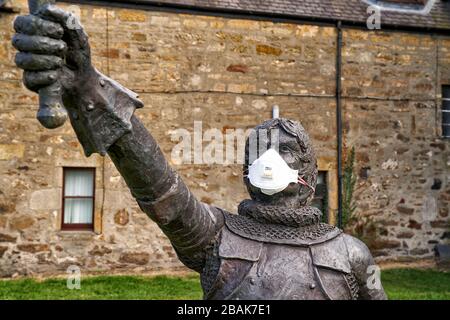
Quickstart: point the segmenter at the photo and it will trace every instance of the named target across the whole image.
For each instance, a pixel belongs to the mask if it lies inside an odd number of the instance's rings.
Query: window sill
[[[84,241],[82,240],[88,241],[92,240],[100,235],[92,230],[60,230],[55,234],[62,240],[71,240]]]

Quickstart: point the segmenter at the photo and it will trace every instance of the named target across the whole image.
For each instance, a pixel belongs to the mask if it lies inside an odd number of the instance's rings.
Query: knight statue
[[[61,98],[76,134],[87,156],[93,153],[108,154],[122,176],[140,207],[161,229],[168,238],[182,263],[200,274],[204,299],[387,299],[382,286],[372,279],[371,269],[375,264],[370,252],[364,243],[331,225],[322,223],[320,210],[310,206],[317,178],[317,165],[312,143],[303,127],[297,122],[280,118],[268,120],[255,128],[256,132],[278,130],[275,142],[271,134],[257,135],[258,145],[266,146],[264,153],[258,153],[255,159],[250,159],[249,141],[247,141],[243,178],[251,199],[240,202],[237,214],[200,202],[187,187],[179,175],[169,165],[155,140],[134,114],[135,109],[144,107],[137,95],[99,72],[92,65],[88,38],[82,27],[74,28],[68,25],[70,14],[54,5],[46,5],[35,15],[18,16],[14,24],[16,33],[12,41],[18,52],[15,61],[18,67],[24,70],[23,80],[26,87],[36,92],[57,82],[60,87]]]

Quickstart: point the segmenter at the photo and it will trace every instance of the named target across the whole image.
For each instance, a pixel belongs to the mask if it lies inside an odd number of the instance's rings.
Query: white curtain
[[[70,197],[70,196],[83,197],[93,197],[93,181],[94,183],[93,171],[83,170],[71,170],[65,172],[65,196]],[[93,202],[93,198],[66,198],[64,208],[64,223],[68,224],[79,223],[88,224],[92,223]]]

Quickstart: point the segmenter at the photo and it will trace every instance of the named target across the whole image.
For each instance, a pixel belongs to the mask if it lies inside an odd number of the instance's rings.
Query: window
[[[93,230],[93,222],[95,198],[95,168],[63,168],[63,186],[62,229],[65,230]]]
[[[446,85],[442,86],[442,134],[444,138],[450,138],[450,85]]]
[[[319,171],[318,174],[315,195],[311,205],[321,210],[323,214],[322,217],[322,222],[324,222],[328,223],[329,219],[328,218],[328,196],[327,179],[327,172],[325,171]]]

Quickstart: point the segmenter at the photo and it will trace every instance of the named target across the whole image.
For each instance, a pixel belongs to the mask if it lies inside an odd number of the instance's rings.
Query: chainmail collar
[[[321,221],[322,212],[318,209],[314,207],[308,206],[297,208],[293,208],[270,205],[264,205],[252,200],[244,200],[239,204],[238,211],[239,215],[252,218],[262,223],[278,224],[293,227],[303,227],[317,224]]]
[[[224,212],[225,224],[230,231],[245,238],[262,242],[303,246],[307,246],[328,241],[338,236],[342,231],[334,226],[320,222],[321,213],[318,209],[311,207],[306,207],[289,210],[285,208],[277,206],[263,206],[251,200],[244,200],[239,206],[238,215]],[[304,215],[303,219],[298,217]],[[319,214],[315,211],[319,211]]]

